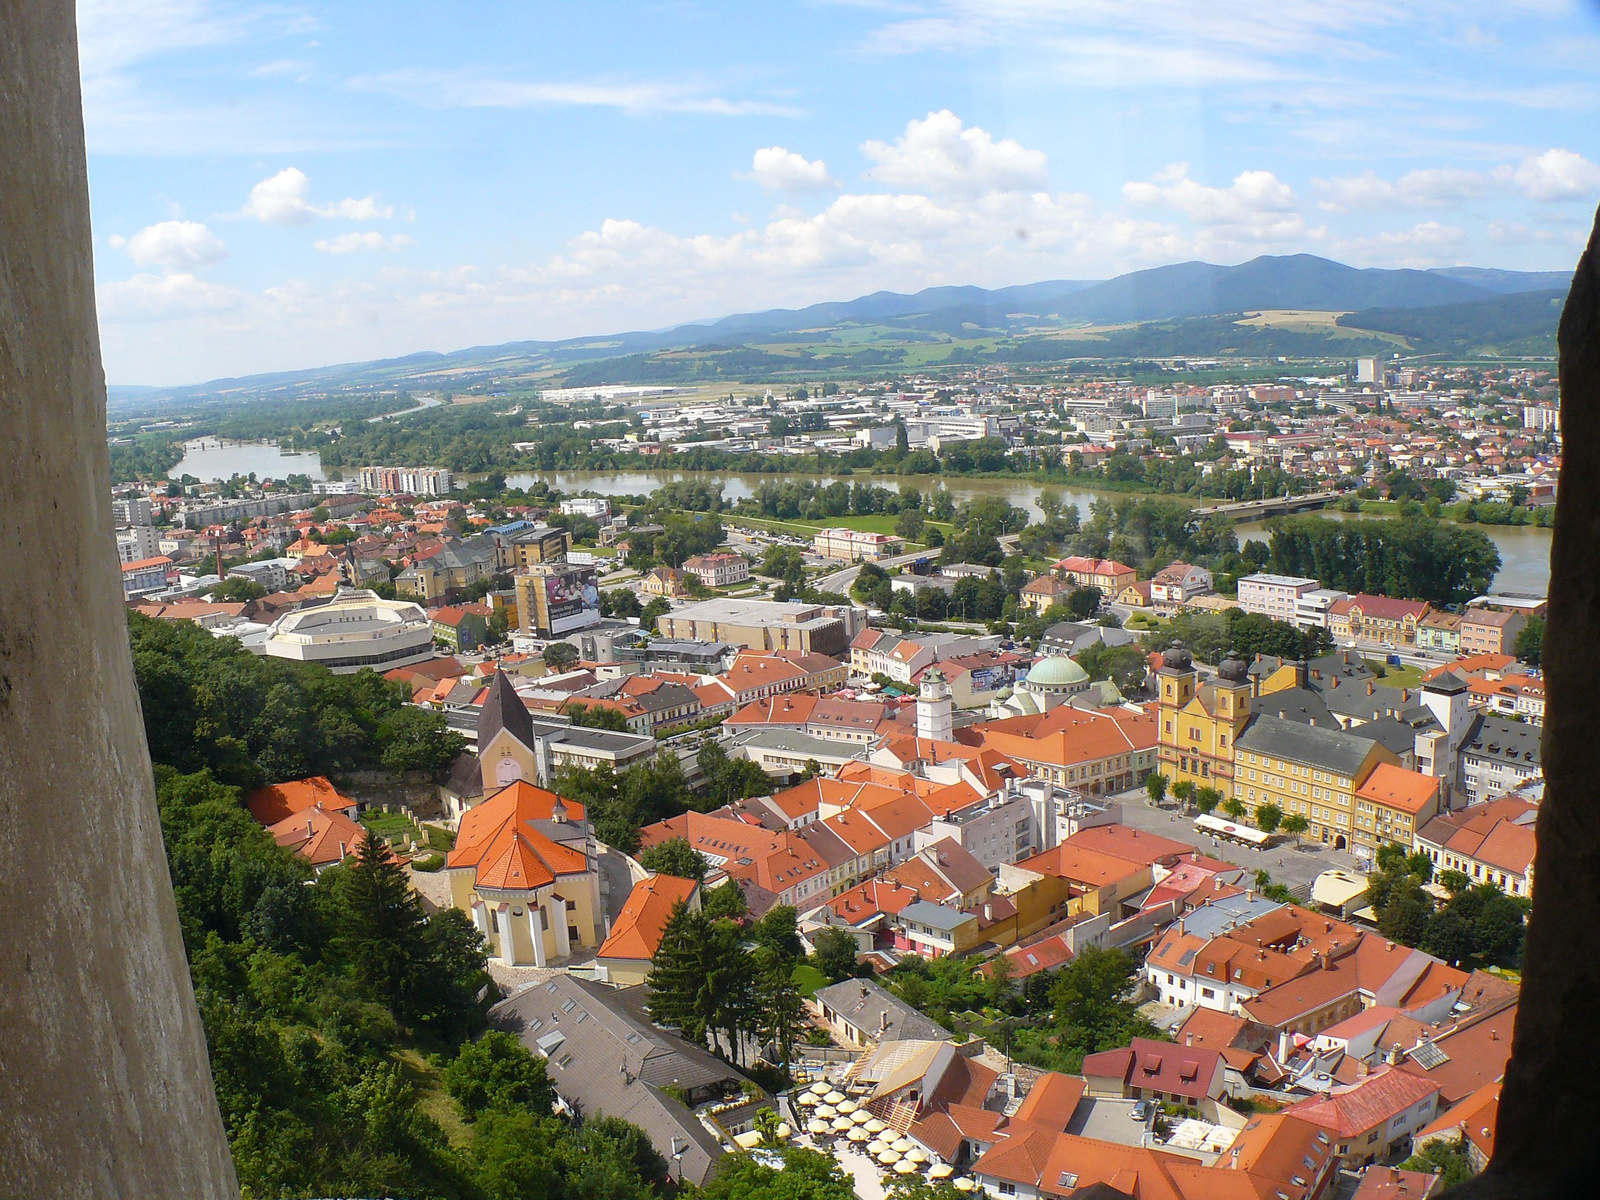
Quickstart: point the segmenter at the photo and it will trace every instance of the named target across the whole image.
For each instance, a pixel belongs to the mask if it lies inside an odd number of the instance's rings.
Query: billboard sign
[[[588,567],[574,567],[553,571],[543,579],[547,625],[551,634],[559,634],[593,625],[601,619],[596,570]]]

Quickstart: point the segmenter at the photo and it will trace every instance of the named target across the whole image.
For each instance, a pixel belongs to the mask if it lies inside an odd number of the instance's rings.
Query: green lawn
[[[370,811],[361,817],[363,824],[373,833],[387,840],[404,835],[420,840],[420,832],[417,827],[408,817],[398,813],[384,813],[380,811]]]
[[[827,985],[827,977],[814,967],[805,963],[801,963],[794,968],[792,978],[802,995],[810,999],[818,989]]]
[[[1420,687],[1422,682],[1423,668],[1412,665],[1400,666],[1386,665],[1380,660],[1367,659],[1367,666],[1380,676],[1379,685],[1396,688],[1413,688]]]
[[[884,514],[852,515],[816,520],[779,521],[766,518],[751,517],[740,514],[729,514],[724,518],[728,524],[748,523],[753,526],[808,536],[818,530],[828,528],[847,528],[864,532],[894,534],[899,514]]]

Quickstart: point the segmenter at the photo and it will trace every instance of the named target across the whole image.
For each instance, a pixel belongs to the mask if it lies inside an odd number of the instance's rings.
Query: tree
[[[748,905],[742,888],[737,880],[729,878],[722,884],[704,893],[702,900],[702,910],[713,919],[723,918],[740,919],[748,914]],[[688,843],[682,839],[673,839],[682,842],[686,848]],[[702,865],[706,861],[701,857]]]
[[[857,975],[859,948],[855,938],[843,930],[831,927],[823,930],[813,938],[814,952],[814,964],[833,984]]]
[[[908,542],[920,541],[926,525],[926,518],[920,510],[909,509],[900,513],[896,519],[895,528],[896,534]]]
[[[1247,809],[1244,803],[1237,797],[1230,797],[1221,804],[1223,812],[1231,819],[1235,821],[1241,820],[1245,817]]]
[[[1518,658],[1531,666],[1540,666],[1545,625],[1545,618],[1535,616],[1530,618],[1518,635],[1515,644],[1515,652]]]
[[[682,837],[675,837],[643,850],[639,857],[640,864],[648,870],[701,883],[709,870],[709,862]]]
[[[562,706],[561,711],[570,718],[572,725],[580,727],[601,729],[617,732],[627,732],[629,728],[628,718],[626,714],[618,709],[599,704],[587,704],[571,701]]]
[[[562,672],[568,669],[579,660],[579,653],[576,647],[566,642],[551,642],[543,650],[542,657],[545,664],[553,672]]]
[[[1171,784],[1170,790],[1172,795],[1184,805],[1186,810],[1196,793],[1196,787],[1192,780],[1180,779]]]
[[[1440,1190],[1447,1191],[1465,1182],[1476,1174],[1466,1140],[1463,1136],[1453,1141],[1438,1139],[1432,1140],[1419,1151],[1400,1164],[1401,1169],[1423,1173],[1440,1175]]]
[[[1145,784],[1146,790],[1152,803],[1159,805],[1164,799],[1168,789],[1169,781],[1165,775],[1159,772],[1152,772],[1146,779]]]
[[[339,881],[340,925],[335,944],[353,968],[356,983],[363,991],[400,1012],[413,1012],[419,977],[426,958],[423,937],[426,916],[401,867],[382,838],[369,834],[357,848],[354,863],[344,870]]]
[[[396,773],[415,771],[438,771],[450,765],[466,746],[462,735],[450,728],[443,714],[432,710],[408,705],[384,718],[379,727],[380,735],[386,743],[381,760],[386,769]]]
[[[525,1048],[519,1039],[510,1033],[490,1029],[478,1041],[464,1044],[443,1073],[445,1088],[460,1105],[467,1120],[472,1121],[488,1109],[527,1109],[541,1113],[550,1113],[556,1093],[547,1076],[545,1061]]]
[[[657,622],[660,617],[667,615],[673,610],[670,602],[663,597],[656,597],[644,606],[640,613],[640,629],[653,633],[657,631]]]
[[[1303,814],[1297,813],[1289,813],[1283,817],[1281,825],[1282,830],[1297,839],[1306,832],[1309,826],[1308,818]]]
[[[1101,590],[1096,587],[1078,587],[1069,594],[1065,603],[1070,619],[1077,621],[1085,620],[1094,615],[1100,608],[1102,596]]]
[[[1275,804],[1268,802],[1258,806],[1255,813],[1255,818],[1258,828],[1264,833],[1270,834],[1279,828],[1284,819],[1283,810]]]
[[[699,1190],[700,1200],[855,1200],[854,1182],[831,1156],[804,1148],[794,1147],[781,1150],[782,1166],[774,1166],[749,1154],[733,1154],[724,1158],[716,1171]]]
[[[226,578],[209,590],[208,597],[213,603],[241,603],[258,599],[267,595],[267,589],[260,583],[242,576],[234,576]]]

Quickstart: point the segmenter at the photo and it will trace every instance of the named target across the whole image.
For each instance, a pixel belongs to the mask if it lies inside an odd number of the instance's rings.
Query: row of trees
[[[1336,521],[1319,516],[1294,516],[1274,520],[1270,540],[1270,569],[1278,573],[1319,578],[1324,586],[1348,591],[1420,599],[1436,605],[1457,604],[1486,592],[1501,563],[1495,544],[1481,531],[1423,517],[1403,520]]]

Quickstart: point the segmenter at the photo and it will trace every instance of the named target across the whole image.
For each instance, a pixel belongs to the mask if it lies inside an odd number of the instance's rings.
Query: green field
[[[1413,688],[1420,687],[1422,682],[1423,669],[1413,665],[1400,666],[1386,665],[1379,659],[1367,659],[1367,666],[1381,676],[1380,682],[1384,686],[1396,688]]]

